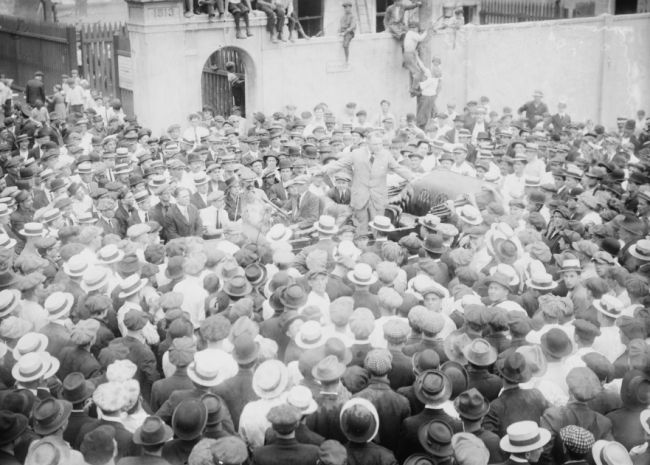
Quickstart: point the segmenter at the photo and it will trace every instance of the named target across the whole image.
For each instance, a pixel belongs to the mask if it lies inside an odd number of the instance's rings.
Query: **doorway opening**
[[[203,106],[211,107],[216,115],[227,117],[232,114],[234,108],[238,106],[242,116],[246,116],[248,78],[249,80],[251,73],[247,73],[246,56],[245,52],[235,47],[225,47],[211,54],[204,65],[201,82],[202,86],[202,100]]]

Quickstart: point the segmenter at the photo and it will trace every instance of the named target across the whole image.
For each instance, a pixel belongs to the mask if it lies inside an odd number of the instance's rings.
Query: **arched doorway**
[[[241,108],[242,116],[246,116],[246,103],[249,96],[247,90],[249,86],[248,80],[252,78],[247,62],[247,55],[242,50],[232,47],[225,47],[213,53],[204,64],[201,81],[202,87],[202,105],[212,107],[217,115],[228,117],[236,104]],[[233,64],[233,69],[227,71],[227,64]]]

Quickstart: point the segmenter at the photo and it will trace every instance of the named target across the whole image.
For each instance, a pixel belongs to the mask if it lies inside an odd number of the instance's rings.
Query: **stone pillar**
[[[133,80],[134,111],[140,123],[152,129],[154,133],[158,133],[173,122],[177,122],[180,109],[188,108],[185,101],[188,97],[186,77],[183,72],[185,68],[183,9],[182,0],[127,0],[129,13],[128,28],[131,47]]]

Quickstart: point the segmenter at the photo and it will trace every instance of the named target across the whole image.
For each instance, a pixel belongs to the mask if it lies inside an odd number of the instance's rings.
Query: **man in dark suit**
[[[191,389],[194,385],[187,375],[187,365],[192,362],[194,353],[196,352],[196,345],[192,339],[188,337],[181,337],[173,340],[169,352],[169,360],[176,368],[173,374],[166,378],[154,382],[152,388],[150,406],[152,411],[157,411],[168,398],[176,391]]]
[[[365,359],[364,366],[371,376],[366,388],[353,396],[363,398],[372,403],[377,410],[379,416],[382,420],[379,425],[379,429],[377,438],[379,443],[388,449],[395,450],[399,444],[398,437],[395,433],[395,425],[401,424],[403,420],[410,415],[410,405],[406,398],[391,390],[387,374],[391,371],[391,355],[386,349],[369,351]]]
[[[83,374],[76,372],[67,375],[63,380],[61,396],[64,400],[72,403],[72,409],[67,426],[63,433],[63,437],[69,444],[73,444],[78,436],[79,432],[85,425],[90,424],[96,425],[98,420],[89,416],[85,404],[87,399],[91,397],[94,390],[94,385],[90,382],[85,380]]]
[[[467,370],[468,374],[468,388],[476,388],[487,401],[490,402],[497,398],[503,386],[503,382],[501,378],[489,372],[489,369],[497,359],[497,351],[487,340],[479,338],[473,340],[471,344],[464,351],[465,355],[468,360]]]
[[[252,463],[255,465],[284,465],[289,463],[314,464],[318,462],[319,452],[318,446],[311,444],[302,444],[297,441],[295,435],[295,431],[300,421],[301,417],[300,411],[296,408],[288,404],[284,404],[272,408],[266,416],[277,436],[277,441],[272,444],[263,446],[258,448],[253,451]]]
[[[560,134],[571,122],[570,115],[566,114],[566,110],[567,106],[565,102],[558,102],[558,113],[554,114],[551,119],[551,123],[553,127],[553,132],[556,134]]]
[[[412,357],[405,355],[402,351],[410,331],[410,327],[404,320],[396,319],[389,319],[383,326],[383,330],[384,338],[387,342],[387,350],[392,354],[391,370],[388,375],[391,388],[395,391],[401,387],[412,385],[415,379],[413,368]]]
[[[305,229],[313,227],[314,223],[318,221],[321,209],[320,203],[320,199],[308,189],[309,187],[308,178],[305,176],[299,176],[286,184],[290,200],[288,204],[290,209],[291,229]]]
[[[124,237],[129,226],[136,224],[141,222],[136,211],[134,194],[129,190],[122,190],[118,197],[119,205],[115,212],[114,216],[118,223],[122,237]]]
[[[40,71],[36,71],[32,79],[28,80],[25,87],[25,100],[29,105],[34,106],[39,99],[42,103],[46,103],[45,95],[43,79],[44,74]]]
[[[199,173],[194,175],[194,183],[196,188],[196,192],[191,195],[191,204],[199,210],[203,209],[208,207],[208,199],[207,199],[209,187],[208,186],[208,180],[207,176],[203,173]]]
[[[418,376],[414,386],[416,396],[426,407],[422,412],[408,417],[403,420],[397,436],[397,442],[398,446],[396,456],[400,463],[411,454],[418,452],[425,452],[418,439],[418,432],[421,426],[433,420],[441,420],[448,424],[454,433],[462,432],[462,423],[448,415],[442,408],[443,404],[451,398],[451,383],[445,374],[438,370],[427,370]]]
[[[142,395],[146,401],[150,398],[151,390],[153,383],[158,380],[160,376],[157,367],[156,358],[153,352],[149,346],[142,342],[142,330],[148,322],[146,315],[142,311],[132,308],[125,314],[123,322],[127,332],[124,337],[116,339],[112,342],[121,344],[127,347],[129,351],[127,358],[133,362],[138,368],[135,379],[137,379],[140,383]],[[132,305],[130,301],[124,305]]]
[[[185,188],[177,188],[174,193],[177,203],[170,208],[164,220],[163,228],[165,232],[167,240],[170,240],[181,237],[196,236],[202,236],[203,230],[202,222],[197,208],[190,204],[191,195],[189,190]]]
[[[105,235],[110,234],[115,234],[120,237],[124,237],[124,233],[119,222],[115,217],[116,209],[115,201],[110,198],[102,198],[97,201],[98,222],[94,225],[102,229]]]
[[[167,423],[171,423],[173,413],[176,408],[182,401],[190,399],[200,399],[207,393],[211,393],[216,395],[215,388],[221,381],[219,372],[215,371],[213,367],[214,361],[209,353],[203,351],[196,354],[193,362],[188,365],[187,372],[188,378],[193,382],[193,387],[189,389],[173,391],[171,395],[156,412],[156,416],[160,417]],[[230,413],[227,409],[222,409],[222,417],[220,421],[224,431],[230,434],[235,434],[232,419]],[[219,397],[222,402],[224,401]]]
[[[253,372],[256,364],[259,351],[259,346],[249,333],[243,333],[234,340],[233,345],[234,345],[233,356],[239,367],[237,374],[218,385],[212,391],[223,399],[231,415],[235,430],[239,430],[239,418],[244,407],[247,403],[259,399],[252,387]]]
[[[139,453],[140,449],[133,441],[133,434],[127,430],[121,421],[120,412],[127,407],[128,400],[128,396],[116,396],[114,392],[115,387],[113,383],[105,383],[99,385],[93,394],[93,401],[99,412],[102,418],[94,422],[88,422],[81,427],[75,441],[71,445],[78,450],[87,433],[91,432],[100,426],[111,426],[115,432],[115,441],[117,445],[117,455],[114,460],[117,461],[122,457],[135,455]]]
[[[484,430],[492,431],[502,438],[507,432],[507,427],[516,422],[525,421],[533,421],[539,424],[540,419],[545,410],[549,407],[549,403],[540,391],[536,389],[521,389],[518,384],[528,382],[532,376],[531,369],[527,365],[524,356],[517,352],[511,352],[499,365],[499,371],[504,381],[504,388],[498,398],[491,402],[490,409],[483,420]]]

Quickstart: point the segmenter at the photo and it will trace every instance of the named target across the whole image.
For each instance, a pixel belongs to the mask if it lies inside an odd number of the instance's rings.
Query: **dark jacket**
[[[120,459],[116,464],[123,465],[171,465],[168,461],[161,457],[152,456],[146,455],[142,455],[138,456],[131,456]]]
[[[344,296],[352,296],[354,289],[347,280],[334,274],[330,274],[327,282],[326,291],[331,301],[333,301],[339,297]]]
[[[503,386],[503,382],[500,377],[491,373],[485,368],[468,365],[467,369],[468,377],[468,389],[475,388],[479,391],[488,402],[491,402],[497,398]]]
[[[206,208],[208,206],[202,196],[197,192],[196,192],[191,195],[190,201],[192,205],[198,209],[198,210]]]
[[[115,341],[123,344],[129,348],[129,354],[127,358],[133,362],[138,368],[136,374],[136,378],[140,383],[142,395],[144,399],[149,399],[151,394],[151,388],[154,382],[161,378],[156,365],[156,359],[154,354],[149,346],[130,336],[126,336],[121,338],[117,338]]]
[[[397,465],[398,462],[392,452],[386,448],[376,444],[374,442],[362,443],[358,443],[348,442],[345,446],[347,453],[347,465]]]
[[[44,84],[41,80],[35,78],[27,81],[25,88],[25,99],[28,104],[34,107],[36,100],[40,100],[44,105],[46,102]]]
[[[321,206],[319,197],[309,191],[306,191],[303,196],[302,200],[298,199],[292,200],[292,206],[291,217],[292,223],[298,224],[300,229],[305,229],[313,226],[320,216]],[[293,202],[296,202],[295,206]]]
[[[385,447],[395,451],[398,444],[398,438],[395,434],[395,426],[401,424],[402,421],[410,415],[410,408],[408,400],[396,392],[392,391],[388,382],[378,378],[371,378],[367,387],[353,396],[363,398],[369,401],[374,405],[381,420],[376,441]]]
[[[500,438],[494,433],[490,431],[487,431],[481,428],[480,430],[472,432],[476,436],[484,443],[489,452],[489,464],[499,463],[504,460],[503,454],[504,454],[500,447]]]
[[[94,378],[101,374],[101,366],[94,356],[89,352],[76,346],[69,346],[63,348],[59,353],[55,353],[60,362],[60,367],[56,375],[62,380],[69,374],[73,372],[79,372],[83,374],[86,379]]]
[[[418,431],[421,426],[428,423],[433,420],[441,420],[447,423],[452,429],[453,433],[462,432],[462,423],[450,416],[441,409],[425,408],[422,412],[404,419],[400,424],[399,432],[396,436],[395,425],[392,426],[393,433],[398,439],[397,457],[402,463],[409,455],[420,452],[425,452],[420,443],[418,437]]]
[[[184,400],[199,399],[206,393],[214,393],[214,388],[208,389],[199,389],[195,388],[191,389],[174,391],[171,395],[159,409],[154,413],[166,422],[166,423],[171,424],[172,415],[176,407]],[[228,431],[231,434],[235,434],[230,413],[227,409],[220,409],[221,420],[220,421],[224,430]]]
[[[389,350],[392,355],[391,370],[388,375],[390,385],[393,390],[397,390],[398,388],[411,385],[415,380],[415,376],[413,372],[412,358],[405,355],[401,350]]]
[[[67,346],[72,346],[70,339],[70,332],[66,327],[54,322],[50,322],[41,328],[39,332],[48,337],[48,342],[47,351],[52,354],[56,355],[60,354],[63,348]]]
[[[368,289],[358,289],[353,291],[352,297],[354,300],[354,309],[361,307],[370,309],[375,317],[375,318],[379,318],[381,316],[379,312],[379,300],[376,294],[372,294]]]
[[[198,439],[189,441],[178,439],[174,439],[168,442],[163,447],[161,457],[172,465],[187,465],[189,456],[192,450],[201,438],[199,437]]]
[[[117,454],[116,461],[122,457],[132,456],[140,453],[140,447],[133,443],[133,438],[132,433],[127,430],[122,423],[109,421],[103,419],[96,422],[90,422],[81,427],[75,442],[74,446],[77,450],[82,442],[85,435],[100,426],[106,425],[114,427],[115,433],[115,440],[117,444]]]
[[[536,389],[522,389],[518,387],[514,387],[506,390],[501,393],[498,398],[491,402],[489,411],[483,421],[483,426],[486,430],[495,432],[500,438],[507,434],[507,427],[513,423],[526,420],[533,421],[539,424],[540,419],[545,410],[549,407],[549,404],[541,392]]]
[[[230,413],[235,432],[239,429],[239,420],[243,409],[247,403],[258,399],[257,394],[253,391],[252,386],[253,371],[249,369],[243,369],[241,367],[236,375],[226,380],[211,390],[222,398]]]
[[[343,405],[350,397],[350,393],[344,390],[344,395],[337,393],[320,393],[315,399],[319,405],[318,410],[311,415],[307,417],[307,424],[310,429],[316,433],[328,439],[333,439],[343,443],[347,440],[340,427],[340,412]]]
[[[67,426],[63,434],[63,439],[72,445],[74,445],[81,429],[87,425],[98,425],[99,421],[95,418],[90,417],[86,411],[73,410],[70,415]]]
[[[605,439],[609,440],[613,439],[612,434],[612,422],[606,417],[590,409],[585,403],[573,401],[570,401],[566,406],[560,407],[551,407],[546,410],[542,416],[540,422],[540,426],[547,429],[551,432],[551,439],[547,445],[538,463],[552,465],[550,464],[561,463],[566,460],[562,441],[559,435],[560,428],[570,425],[576,425],[586,429],[594,435],[595,440]],[[636,418],[638,424],[638,414]]]
[[[152,411],[154,412],[158,410],[166,400],[170,397],[174,391],[192,389],[194,385],[187,375],[186,367],[180,368],[177,367],[175,372],[170,377],[158,380],[153,383],[151,392],[150,405]]]
[[[326,439],[322,436],[312,431],[306,424],[301,422],[295,430],[295,437],[298,442],[302,444],[311,444],[319,447]],[[274,429],[270,427],[266,431],[264,445],[276,444],[280,439]]]
[[[254,450],[252,456],[252,464],[257,465],[316,465],[318,458],[319,447],[312,444],[301,444],[295,439],[290,439],[278,438],[277,442],[273,444],[260,447]]]
[[[196,236],[202,236],[202,223],[197,209],[192,205],[187,205],[188,214],[188,218],[187,220],[176,205],[173,205],[165,218],[163,228],[165,232],[167,240],[170,240],[181,237]]]
[[[644,431],[640,424],[639,419],[640,412],[643,410],[643,406],[634,406],[632,407],[624,406],[607,414],[606,417],[611,423],[612,427],[612,432],[614,439],[622,444],[629,450],[635,446],[643,444],[646,440]]]

